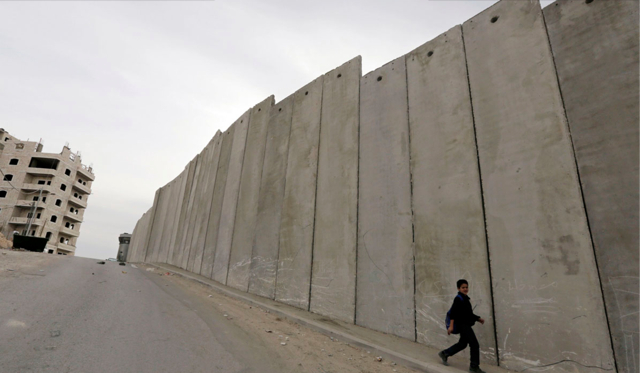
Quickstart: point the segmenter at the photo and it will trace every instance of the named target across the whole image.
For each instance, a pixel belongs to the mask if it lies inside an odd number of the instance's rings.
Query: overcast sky
[[[59,153],[67,141],[73,151],[81,151],[83,163],[93,165],[96,176],[77,246],[76,255],[97,258],[116,257],[119,234],[132,231],[139,217],[152,206],[155,191],[178,175],[190,160],[201,151],[218,129],[223,130],[249,108],[274,93],[277,102],[314,79],[358,55],[362,56],[364,74],[412,50],[492,5],[496,1],[367,1],[218,0],[184,2],[156,1],[35,2],[0,1],[0,126],[22,140],[44,140],[44,152]]]

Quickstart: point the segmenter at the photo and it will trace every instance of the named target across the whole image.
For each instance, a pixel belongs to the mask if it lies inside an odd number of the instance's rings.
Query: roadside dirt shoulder
[[[11,278],[26,275],[40,275],[40,271],[44,271],[44,268],[59,260],[63,260],[66,259],[55,255],[25,251],[15,251],[8,249],[0,249],[0,278]]]

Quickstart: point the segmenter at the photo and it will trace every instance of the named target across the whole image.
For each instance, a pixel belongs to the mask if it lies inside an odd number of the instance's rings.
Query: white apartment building
[[[70,147],[64,146],[60,154],[42,153],[43,146],[41,142],[22,141],[12,136],[5,130],[0,128],[0,231],[10,240],[14,231],[20,234],[49,238],[45,251],[50,254],[75,255],[76,245],[91,189],[95,176],[91,168],[82,164],[80,154],[71,152]]]

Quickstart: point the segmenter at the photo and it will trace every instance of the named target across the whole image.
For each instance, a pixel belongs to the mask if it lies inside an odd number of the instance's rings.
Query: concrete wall
[[[276,104],[271,96],[242,115],[226,132],[217,135],[177,178],[158,190],[153,206],[135,225],[128,261],[159,261],[176,265],[233,287],[332,318],[350,322],[443,349],[456,341],[445,330],[444,317],[456,293],[455,280],[469,279],[474,311],[487,321],[476,326],[483,362],[519,371],[541,369],[552,372],[638,371],[638,2],[560,1],[542,11],[536,1],[503,1],[410,52],[362,77],[360,56],[323,75]]]
[[[638,280],[639,273],[638,210],[638,127],[639,80],[638,75],[638,28],[639,6],[637,1],[595,1],[588,4],[581,1],[559,1],[545,9],[544,13],[574,147],[586,210],[591,230],[618,369],[619,372],[640,373],[640,344],[638,330],[639,311]]]

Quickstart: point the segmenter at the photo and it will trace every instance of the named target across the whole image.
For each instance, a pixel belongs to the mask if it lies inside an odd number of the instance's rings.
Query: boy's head
[[[469,290],[468,283],[465,279],[461,279],[457,281],[457,284],[456,284],[459,291],[460,292],[466,295],[466,293],[467,295]]]

